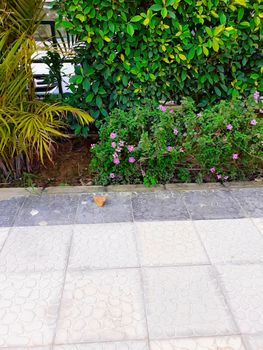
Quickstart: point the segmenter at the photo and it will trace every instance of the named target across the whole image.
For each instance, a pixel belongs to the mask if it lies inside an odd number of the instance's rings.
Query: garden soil
[[[35,165],[30,173],[24,173],[22,177],[14,181],[10,182],[1,183],[0,187],[29,187],[33,186],[46,188],[50,186],[85,185],[90,185],[92,184],[89,166],[91,158],[90,150],[91,144],[97,141],[98,137],[95,135],[87,139],[79,138],[73,138],[57,143],[55,147],[56,151],[53,159],[53,163],[47,160],[45,161],[45,165]]]

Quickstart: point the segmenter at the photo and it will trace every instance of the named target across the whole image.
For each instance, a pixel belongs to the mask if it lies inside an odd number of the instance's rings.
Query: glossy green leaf
[[[132,24],[130,23],[128,23],[127,28],[127,33],[131,36],[135,35],[134,34],[134,28]]]
[[[219,50],[219,46],[218,39],[217,38],[213,38],[212,45],[212,46],[214,50],[214,51],[218,52]]]
[[[131,18],[131,22],[137,22],[143,19],[142,18],[140,15],[137,15]]]
[[[189,59],[187,60],[192,60],[194,58],[196,49],[195,49],[194,45],[190,50],[187,57]]]
[[[161,14],[163,18],[167,17],[168,12],[167,9],[168,8],[163,7],[161,11]]]
[[[92,93],[90,93],[86,96],[85,100],[87,103],[91,103],[94,97],[94,94]]]
[[[161,11],[162,9],[162,5],[158,4],[155,4],[151,6],[152,11]]]
[[[88,79],[85,79],[83,83],[83,87],[85,91],[89,91],[90,89],[90,83]]]

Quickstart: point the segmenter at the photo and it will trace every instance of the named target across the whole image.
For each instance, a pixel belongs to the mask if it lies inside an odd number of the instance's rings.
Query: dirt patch
[[[96,141],[96,137],[94,137],[86,140],[75,138],[66,141],[57,145],[57,151],[52,163],[48,162],[44,165],[42,165],[38,168],[33,169],[32,173],[34,174],[31,179],[35,186],[41,187],[71,185],[90,185],[92,182],[89,168],[89,164],[91,159],[90,150],[91,144]]]
[[[89,167],[91,159],[90,149],[92,144],[97,142],[98,137],[95,133],[94,135],[90,135],[88,139],[79,138],[73,137],[63,141],[58,142],[55,147],[56,151],[53,157],[53,162],[46,160],[45,165],[41,165],[37,160],[32,167],[30,172],[23,172],[22,176],[15,180],[5,179],[1,179],[0,184],[0,188],[7,187],[41,187],[45,188],[50,186],[83,185],[92,185],[92,180]]]

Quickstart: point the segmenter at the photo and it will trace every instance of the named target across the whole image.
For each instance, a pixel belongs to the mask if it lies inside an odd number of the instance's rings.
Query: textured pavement
[[[0,193],[0,349],[26,350],[263,350],[263,187],[254,188],[211,190],[167,191],[136,193],[106,193],[108,199],[105,207],[99,208],[93,202],[93,194],[49,194],[22,196],[3,200]]]

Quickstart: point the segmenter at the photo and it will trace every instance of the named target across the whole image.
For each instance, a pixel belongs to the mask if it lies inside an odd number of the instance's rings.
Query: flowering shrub
[[[263,167],[263,120],[259,113],[255,113],[255,109],[259,108],[260,97],[255,96],[247,101],[239,99],[231,101],[223,101],[211,108],[207,108],[197,114],[193,99],[183,99],[181,105],[172,110],[163,105],[159,107],[148,101],[138,107],[126,112],[116,108],[106,120],[99,132],[100,142],[92,148],[93,159],[91,165],[92,169],[95,174],[95,183],[104,185],[112,183],[143,183],[147,185],[153,185],[157,183],[197,181],[225,181],[243,179],[253,177],[260,173]]]

